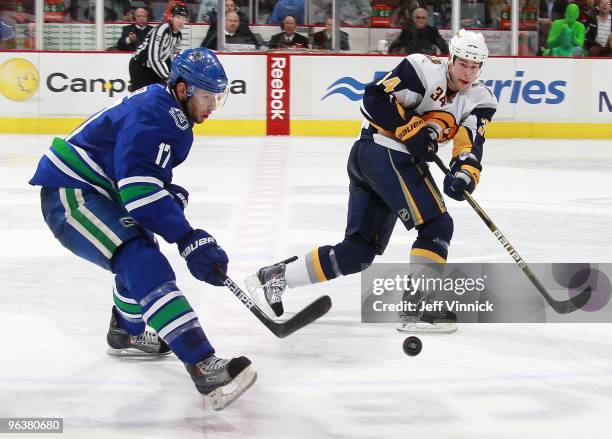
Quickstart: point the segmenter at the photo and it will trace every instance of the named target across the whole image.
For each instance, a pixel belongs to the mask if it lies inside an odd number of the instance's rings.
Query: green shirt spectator
[[[558,57],[570,57],[578,55],[582,55],[580,48],[576,47],[572,44],[573,37],[572,32],[568,27],[562,30],[558,40],[559,42],[557,46],[551,49],[551,56]]]
[[[576,47],[583,48],[585,39],[585,26],[577,20],[579,16],[579,6],[573,3],[570,3],[565,10],[565,18],[553,21],[547,39],[547,48],[552,49],[559,46],[561,36],[564,30],[569,30],[572,34],[572,46]]]

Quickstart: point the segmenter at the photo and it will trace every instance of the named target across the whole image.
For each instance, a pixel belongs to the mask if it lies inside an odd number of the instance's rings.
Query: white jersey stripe
[[[154,177],[148,176],[132,176],[134,177],[129,177],[122,179],[118,181],[118,187],[121,188],[126,185],[130,184],[141,183],[151,183],[156,185],[162,188],[164,187],[164,183],[160,180]]]
[[[101,194],[110,200],[112,200],[111,196],[107,192],[107,191],[100,187],[92,184],[88,182],[82,178],[71,169],[62,162],[51,150],[47,150],[44,155],[62,172],[67,175],[79,181],[81,181],[89,185],[95,189]]]
[[[169,196],[169,193],[165,190],[161,190],[149,196],[136,200],[125,205],[125,208],[130,212],[138,208],[154,202],[166,196]]]
[[[94,245],[103,255],[109,259],[112,257],[112,253],[96,238],[88,231],[70,214],[71,210],[66,196],[66,188],[59,188],[60,199],[65,210],[65,214],[67,222],[73,227],[84,237]]]
[[[75,189],[75,194],[77,201],[79,205],[77,209],[79,211],[95,225],[101,231],[117,246],[119,246],[123,243],[121,239],[103,222],[92,212],[85,206],[85,202],[82,194],[82,190],[78,189]]]

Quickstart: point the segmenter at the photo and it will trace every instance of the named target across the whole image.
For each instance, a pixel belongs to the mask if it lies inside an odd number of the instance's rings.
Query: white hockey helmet
[[[461,29],[456,35],[451,38],[449,46],[450,58],[451,62],[457,57],[468,60],[478,62],[482,64],[488,57],[488,49],[486,45],[484,35],[479,32],[466,31],[465,29]]]

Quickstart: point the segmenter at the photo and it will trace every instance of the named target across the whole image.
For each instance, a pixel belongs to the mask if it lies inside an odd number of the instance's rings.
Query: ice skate
[[[118,320],[115,314],[115,310],[113,307],[109,330],[107,336],[107,342],[109,346],[107,350],[107,354],[117,356],[162,356],[170,354],[172,352],[168,345],[159,337],[155,331],[147,330],[136,336],[133,336],[119,326]]]
[[[213,355],[196,364],[185,364],[186,367],[197,389],[204,397],[210,401],[214,410],[222,410],[228,406],[250,388],[255,382],[258,374],[250,369],[251,361],[247,358],[243,356],[229,360],[222,359]]]
[[[453,312],[444,310],[432,312],[421,310],[422,302],[428,299],[428,295],[420,291],[413,295],[409,290],[405,290],[402,301],[412,303],[416,306],[414,311],[399,311],[400,326],[396,328],[398,332],[412,334],[449,334],[457,331],[457,317]]]
[[[287,286],[285,278],[285,274],[286,266],[285,261],[259,269],[256,274],[245,277],[245,285],[251,296],[260,309],[266,313],[271,318],[277,317],[281,316],[284,312],[282,301],[282,296]]]

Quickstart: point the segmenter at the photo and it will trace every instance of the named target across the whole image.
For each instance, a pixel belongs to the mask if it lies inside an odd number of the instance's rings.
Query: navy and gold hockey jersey
[[[51,187],[61,187],[94,190],[106,197],[124,205],[126,209],[139,224],[170,242],[175,242],[192,229],[182,210],[165,188],[172,180],[172,169],[184,161],[188,155],[193,141],[193,124],[182,111],[177,101],[166,87],[156,84],[138,90],[92,116],[64,139],[55,138],[51,147],[41,159],[30,184]]]
[[[382,131],[392,133],[401,138],[406,130],[418,130],[423,122],[436,130],[439,142],[453,141],[453,158],[463,153],[473,154],[479,162],[482,158],[486,127],[491,120],[497,108],[497,103],[491,92],[483,83],[476,81],[467,89],[453,95],[447,91],[447,60],[416,54],[412,54],[403,59],[399,65],[381,79],[368,85],[365,91],[361,110],[366,120],[365,125],[373,130],[375,142],[392,149],[407,152],[406,148],[401,142],[376,133]],[[414,115],[419,123],[409,124]]]

